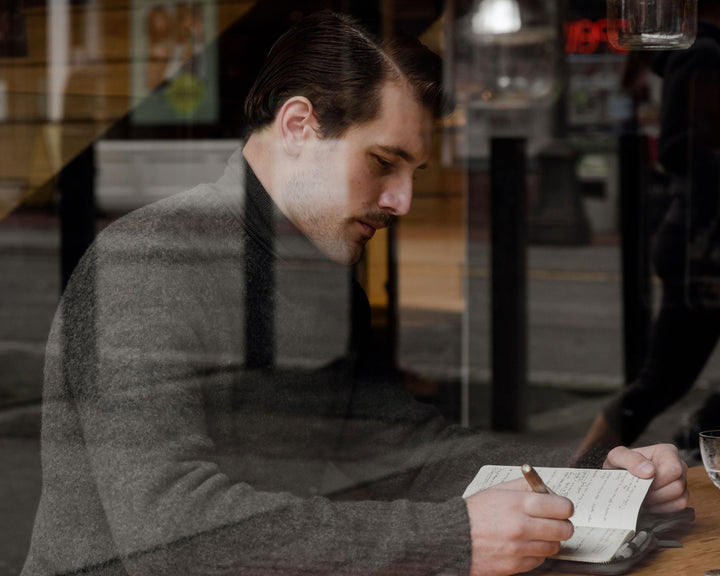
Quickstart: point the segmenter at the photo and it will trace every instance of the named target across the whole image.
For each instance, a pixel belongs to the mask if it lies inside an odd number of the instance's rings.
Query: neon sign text
[[[595,21],[588,19],[582,19],[575,21],[565,23],[564,27],[565,31],[565,52],[569,54],[591,54],[600,50],[605,51],[608,47],[612,52],[624,54],[628,51],[615,49],[608,41],[607,24],[607,19],[602,19]]]

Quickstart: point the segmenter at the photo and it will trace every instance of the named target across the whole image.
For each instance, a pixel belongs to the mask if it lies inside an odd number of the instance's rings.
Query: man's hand
[[[519,479],[494,486],[465,499],[470,520],[472,547],[471,576],[502,576],[528,571],[540,565],[546,558],[558,552],[562,541],[571,538],[574,528],[569,519],[573,512],[573,504],[569,499],[553,494],[538,494],[531,492],[525,480]]]
[[[626,469],[636,476],[642,478],[655,477],[644,503],[645,509],[653,513],[667,513],[682,510],[687,506],[689,497],[686,480],[687,466],[679,457],[677,448],[670,444],[659,444],[630,450],[625,447],[616,447],[608,455],[602,468],[615,468]]]

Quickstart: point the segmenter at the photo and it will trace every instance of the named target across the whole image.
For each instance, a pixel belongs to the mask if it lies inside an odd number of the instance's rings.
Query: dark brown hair
[[[245,131],[246,135],[271,123],[280,107],[291,97],[298,95],[307,97],[312,103],[320,125],[321,136],[329,138],[341,136],[350,126],[371,120],[379,113],[380,89],[385,80],[406,79],[412,87],[418,100],[438,118],[449,112],[452,105],[442,89],[442,67],[440,58],[414,38],[396,38],[386,43],[379,42],[350,17],[327,11],[323,11],[306,17],[280,37],[271,50],[245,102]]]

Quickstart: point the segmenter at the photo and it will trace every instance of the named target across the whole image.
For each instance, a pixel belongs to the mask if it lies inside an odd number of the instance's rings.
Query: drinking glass
[[[700,449],[702,460],[708,475],[716,487],[720,488],[720,430],[710,430],[699,433],[699,437]]]
[[[695,39],[697,28],[697,0],[607,0],[607,26],[608,40],[617,49],[682,49],[689,47]]]

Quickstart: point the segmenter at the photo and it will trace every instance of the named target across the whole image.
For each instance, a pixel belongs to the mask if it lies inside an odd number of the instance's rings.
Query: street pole
[[[521,137],[492,137],[490,150],[492,278],[491,294],[492,338],[492,404],[491,425],[494,430],[525,431],[527,422],[527,274],[525,206],[526,202],[526,140]]]

